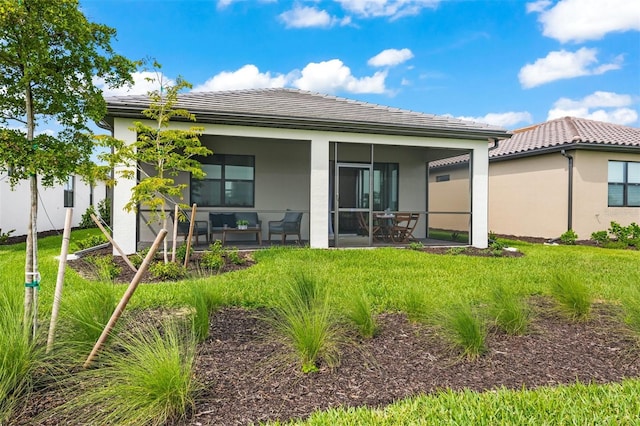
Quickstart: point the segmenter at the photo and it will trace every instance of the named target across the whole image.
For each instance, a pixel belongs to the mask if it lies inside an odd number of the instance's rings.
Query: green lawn
[[[520,258],[493,258],[427,254],[415,251],[389,248],[370,250],[325,250],[274,248],[255,252],[257,264],[245,270],[207,278],[198,278],[177,283],[145,284],[140,286],[130,302],[129,308],[184,305],[191,286],[204,284],[215,290],[226,304],[253,307],[274,305],[282,285],[301,273],[311,275],[326,286],[336,305],[355,294],[365,292],[374,305],[377,312],[402,310],[406,294],[415,289],[426,295],[427,303],[434,308],[441,308],[461,302],[488,300],[493,287],[500,285],[513,288],[523,295],[550,294],[550,282],[558,271],[573,275],[588,285],[596,299],[617,303],[636,291],[640,278],[640,251],[604,249],[580,246],[549,246],[509,242],[526,254]],[[314,415],[307,424],[417,424],[501,424],[548,424],[560,422],[566,424],[634,424],[626,413],[639,415],[640,380],[630,380],[621,385],[583,386],[563,387],[530,391],[501,391],[482,394],[470,392],[450,392],[407,400],[380,410],[359,409],[335,410]],[[41,282],[40,312],[43,317],[49,316],[58,264],[55,257],[60,251],[61,236],[41,239],[39,243]],[[24,276],[24,244],[0,247],[0,285],[4,291],[22,291]],[[72,270],[67,271],[63,298],[80,290],[87,283]],[[72,232],[72,243],[100,231],[83,230]],[[122,294],[127,286],[123,285],[117,288]]]

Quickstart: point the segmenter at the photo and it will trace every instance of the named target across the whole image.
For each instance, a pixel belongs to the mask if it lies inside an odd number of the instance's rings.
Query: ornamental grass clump
[[[346,310],[346,314],[348,318],[356,327],[361,337],[366,338],[372,338],[378,333],[378,326],[372,306],[365,293],[359,293],[352,297],[351,297]]]
[[[486,343],[487,329],[484,318],[469,304],[460,304],[445,312],[440,319],[440,325],[445,336],[453,346],[457,350],[461,351],[462,355],[471,360],[475,359],[486,351]]]
[[[129,333],[118,335],[112,348],[108,348],[100,354],[96,368],[84,370],[71,378],[72,382],[66,387],[74,396],[61,407],[52,411],[50,415],[56,418],[64,417],[80,424],[158,425],[162,425],[182,419],[194,405],[194,396],[199,387],[194,374],[194,368],[196,352],[196,340],[189,328],[172,323],[166,323],[162,331],[150,326],[142,326]]]
[[[198,342],[199,343],[204,342],[209,335],[210,325],[209,321],[211,314],[215,312],[223,303],[221,295],[209,286],[203,283],[192,286],[187,301],[193,308],[194,312],[191,318],[192,330]]]
[[[551,292],[558,304],[559,308],[563,311],[574,321],[582,321],[587,319],[591,310],[592,300],[589,290],[585,284],[574,275],[567,273],[555,273],[551,288]]]
[[[328,293],[313,279],[303,274],[295,278],[285,289],[272,315],[265,317],[276,336],[291,352],[284,357],[293,357],[304,373],[319,372],[318,364],[320,359],[330,367],[336,366],[339,361],[339,346],[343,341],[343,333],[334,317],[329,304]]]
[[[503,286],[498,286],[492,292],[492,299],[489,308],[489,315],[498,327],[508,334],[513,335],[522,335],[526,333],[530,322],[530,309],[526,302],[512,291],[507,289]]]
[[[34,373],[40,364],[40,360],[42,353],[41,349],[31,339],[30,326],[23,324],[23,299],[18,291],[14,291],[10,289],[4,289],[0,294],[0,425],[5,424],[11,416],[13,411],[21,401],[26,401],[31,388]]]

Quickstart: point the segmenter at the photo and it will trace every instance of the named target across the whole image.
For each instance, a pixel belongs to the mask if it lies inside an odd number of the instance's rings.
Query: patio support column
[[[329,140],[322,137],[315,137],[311,140],[310,171],[310,182],[309,231],[310,235],[309,239],[310,247],[315,248],[328,248],[329,214],[329,198],[330,194],[329,187]]]
[[[478,248],[488,248],[488,174],[489,170],[488,165],[488,143],[482,143],[475,147],[471,153],[472,165],[472,206],[471,204],[472,217],[471,230],[472,234],[471,245]]]
[[[136,224],[136,212],[126,212],[124,207],[130,199],[132,194],[131,190],[136,184],[136,179],[125,179],[120,176],[120,172],[128,167],[118,166],[114,169],[116,184],[113,188],[112,215],[113,239],[121,248],[125,254],[131,254],[136,252],[137,227]],[[127,120],[116,118],[114,121],[114,127],[113,134],[114,138],[122,140],[127,144],[135,143],[136,137],[136,133],[129,129],[131,122]],[[135,167],[129,167],[133,171],[135,177],[136,173]],[[119,255],[114,248],[114,255]]]

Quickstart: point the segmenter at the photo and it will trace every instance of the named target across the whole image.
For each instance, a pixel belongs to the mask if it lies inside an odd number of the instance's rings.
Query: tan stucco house
[[[266,223],[281,219],[287,210],[303,213],[301,232],[304,243],[317,248],[360,246],[373,246],[379,243],[373,234],[378,215],[382,213],[411,212],[420,216],[412,237],[427,239],[431,215],[427,208],[427,164],[440,159],[467,154],[473,165],[464,197],[471,201],[453,213],[463,219],[470,244],[486,248],[488,230],[487,217],[488,147],[494,140],[508,138],[509,133],[503,128],[292,89],[259,89],[222,92],[180,94],[178,106],[196,115],[197,125],[205,128],[200,140],[215,153],[200,160],[207,175],[203,181],[192,181],[189,175],[181,174],[176,179],[189,185],[183,194],[183,203],[198,203],[197,220],[206,220],[212,212],[257,212],[264,228],[259,238],[267,239]],[[147,224],[147,212],[130,213],[123,210],[135,182],[121,179],[113,189],[113,223],[115,239],[128,254],[135,251],[138,245],[152,240],[158,225]],[[136,134],[131,129],[133,121],[145,120],[141,112],[150,103],[147,96],[107,97],[108,114],[100,125],[111,130],[114,137],[130,143],[136,140]],[[188,128],[192,123],[172,122],[173,128]]]
[[[626,226],[632,222],[640,223],[640,129],[631,127],[579,118],[565,117],[514,131],[510,139],[499,142],[489,149],[489,230],[498,234],[551,238],[556,238],[569,229],[573,229],[581,239],[589,239],[592,232],[607,229],[612,220]],[[469,176],[467,158],[463,156],[431,163],[429,173],[430,206],[433,211],[451,203],[450,194],[460,194]],[[443,229],[457,229],[449,223],[441,224]],[[453,197],[458,203],[465,202],[458,197]]]

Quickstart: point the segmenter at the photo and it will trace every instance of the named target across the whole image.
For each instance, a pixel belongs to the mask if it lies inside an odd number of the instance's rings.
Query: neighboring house
[[[487,169],[488,141],[505,138],[510,135],[502,128],[292,89],[260,89],[222,92],[180,94],[178,106],[196,115],[197,125],[205,128],[200,140],[215,153],[200,160],[208,177],[201,181],[193,180],[184,172],[175,179],[188,185],[182,202],[198,204],[197,220],[207,220],[209,212],[257,212],[263,225],[262,238],[266,240],[268,221],[281,219],[287,209],[303,213],[302,237],[310,246],[319,248],[376,245],[370,226],[361,223],[375,221],[375,214],[386,210],[416,212],[421,218],[413,235],[426,239],[429,219],[426,207],[427,165],[430,161],[468,153],[473,159],[471,203],[455,213],[465,217],[471,245],[487,247]],[[135,252],[138,242],[149,243],[158,229],[158,224],[147,223],[148,213],[142,209],[136,214],[123,211],[123,207],[130,198],[134,181],[120,179],[114,188],[113,212],[114,237],[127,253]],[[115,137],[128,143],[134,142],[137,136],[131,129],[133,121],[145,120],[141,111],[149,106],[148,96],[107,97],[108,114],[100,125],[111,130]],[[173,122],[172,128],[188,128],[193,123]]]
[[[498,234],[550,238],[557,238],[569,229],[573,229],[581,239],[589,239],[592,232],[608,229],[612,220],[625,226],[633,222],[640,223],[640,129],[631,127],[579,118],[565,117],[514,131],[510,140],[501,141],[489,153],[489,229]],[[441,206],[450,201],[443,194],[459,194],[463,192],[457,187],[468,180],[468,166],[464,157],[431,163],[430,171],[431,206]],[[446,229],[456,229],[450,226],[442,226]]]
[[[105,198],[106,191],[103,182],[92,189],[78,176],[71,176],[64,185],[56,185],[52,187],[44,187],[38,184],[38,213],[37,228],[38,232],[64,229],[66,207],[74,208],[72,226],[78,226],[82,215],[91,204],[96,205]],[[29,225],[30,203],[30,182],[25,180],[17,184],[12,191],[7,174],[0,173],[0,229],[5,233],[10,230],[15,230],[10,236],[26,235]]]

